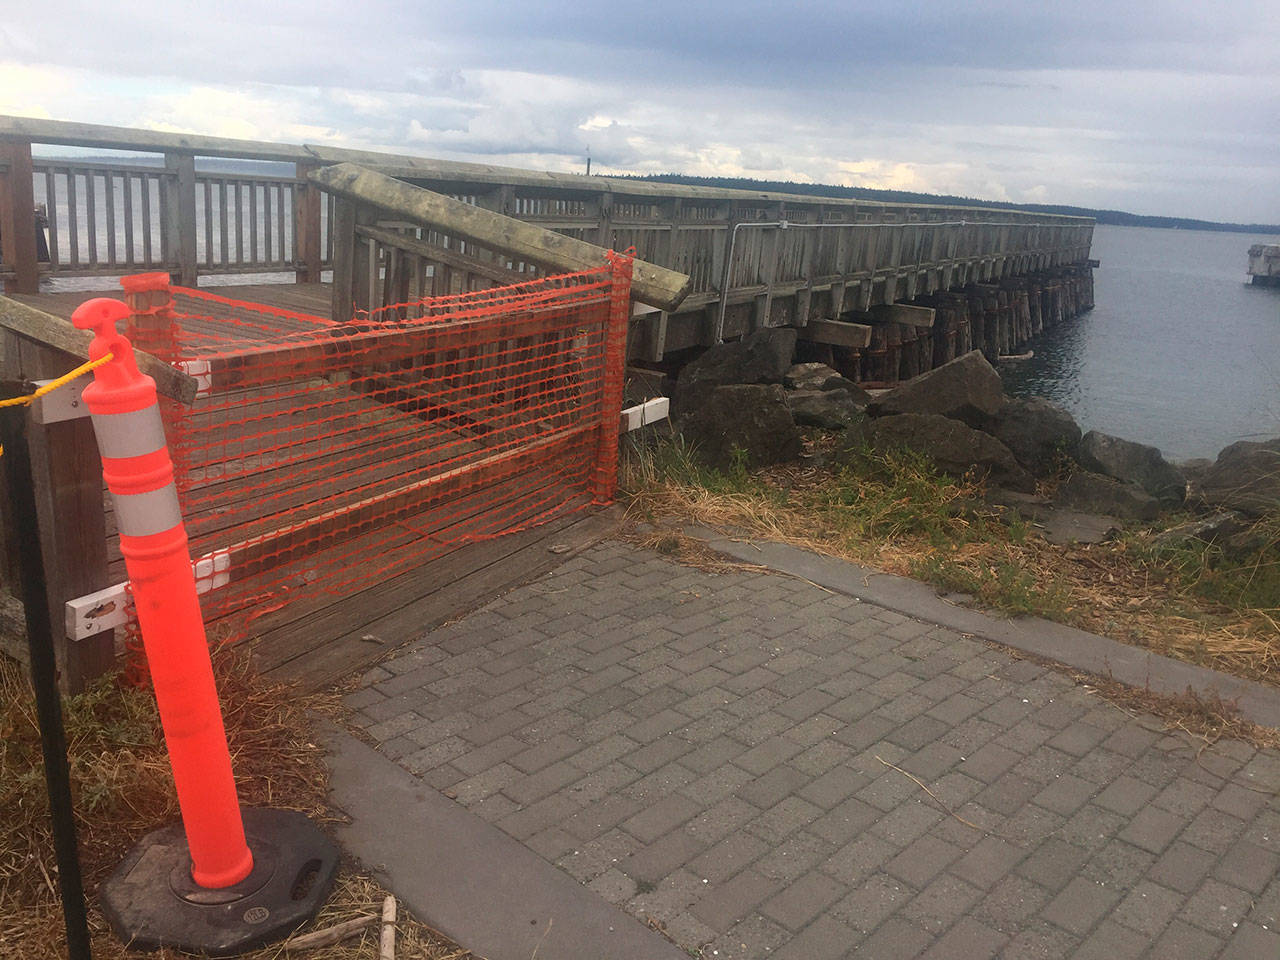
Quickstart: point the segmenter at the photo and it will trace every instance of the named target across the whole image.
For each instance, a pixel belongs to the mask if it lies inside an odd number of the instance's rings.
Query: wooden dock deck
[[[300,282],[264,283],[219,285],[201,288],[225,297],[323,317],[329,316],[332,284]],[[69,319],[75,308],[88,299],[95,297],[123,297],[119,284],[112,280],[102,280],[101,289],[48,291],[27,294],[8,293],[9,298],[64,319]]]

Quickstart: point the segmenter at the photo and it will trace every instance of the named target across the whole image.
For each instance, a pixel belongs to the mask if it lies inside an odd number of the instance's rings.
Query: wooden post
[[[196,218],[194,154],[185,152],[165,152],[165,166],[169,175],[165,181],[166,212],[165,231],[165,257],[174,283],[190,287],[196,286],[198,278],[196,248],[197,225]],[[257,226],[255,222],[250,228],[256,232]]]
[[[333,243],[333,286],[331,298],[331,319],[336,323],[345,323],[351,320],[354,307],[354,284],[357,261],[356,252],[357,237],[355,231],[355,201],[339,196],[335,203],[334,219],[330,226]]]
[[[91,420],[86,417],[44,425],[28,421],[28,440],[46,587],[46,604],[55,635],[54,643],[60,689],[68,693],[80,692],[90,680],[110,671],[114,664],[113,631],[104,631],[76,642],[65,638],[65,602],[109,586],[102,469]],[[80,360],[22,337],[10,334],[6,338],[5,372],[20,370],[23,379],[48,379],[65,373]],[[15,346],[15,356],[6,353]]]
[[[613,249],[613,229],[612,225],[613,197],[612,193],[606,192],[599,195],[599,223],[596,244],[606,249]]]
[[[172,309],[172,297],[168,275],[162,272],[130,276],[123,279],[124,300],[131,310],[126,334],[133,346],[167,362],[178,360],[178,348]]]
[[[13,271],[14,276],[4,281],[5,293],[33,294],[38,292],[38,271],[33,180],[33,170],[30,141],[0,142],[0,263]]]
[[[0,561],[0,580],[13,597],[19,597],[19,591],[15,585],[20,570],[17,545],[8,511],[8,504],[0,499],[0,547],[3,551]],[[0,380],[17,381],[22,379],[20,368],[21,345],[18,335],[0,326]],[[11,649],[6,642],[2,650],[16,656],[24,652],[20,647]],[[0,636],[0,642],[4,642],[4,638]]]
[[[322,200],[321,189],[307,178],[307,172],[319,168],[320,163],[304,162],[295,163],[295,175],[300,182],[294,195],[293,226],[293,254],[296,283],[320,282],[322,259],[321,236],[322,216],[321,212]]]
[[[774,286],[776,278],[779,255],[779,249],[782,245],[781,226],[766,228],[761,258],[761,271],[766,288],[765,293],[757,297],[753,314],[753,328],[758,329],[772,326],[771,319]],[[785,218],[786,208],[784,203],[778,203],[772,214],[775,220],[782,222]]]
[[[42,426],[32,426],[30,442],[48,594],[47,600],[52,624],[61,629],[54,643],[61,688],[68,693],[81,692],[89,681],[110,671],[114,665],[114,631],[103,631],[76,642],[65,638],[65,602],[108,586],[107,549],[101,466],[91,420],[84,418]]]
[[[355,237],[352,279],[352,295],[355,311],[371,312],[383,305],[376,296],[380,288],[380,279],[379,242],[372,238],[366,238],[357,232]],[[373,210],[366,206],[357,206],[355,210],[356,226],[363,225],[373,220]]]

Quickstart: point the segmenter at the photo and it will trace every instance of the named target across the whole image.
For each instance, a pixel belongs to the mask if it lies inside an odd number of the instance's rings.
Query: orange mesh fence
[[[200,558],[205,620],[229,620],[235,637],[319,608],[336,598],[391,579],[462,545],[518,531],[614,495],[631,268],[631,257],[614,254],[603,268],[505,287],[398,304],[341,323],[180,287],[139,321],[141,339],[198,378],[200,395],[192,406],[165,403],[166,424],[193,558]]]

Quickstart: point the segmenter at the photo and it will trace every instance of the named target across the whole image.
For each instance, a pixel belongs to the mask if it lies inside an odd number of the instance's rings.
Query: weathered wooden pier
[[[824,360],[864,384],[887,384],[917,374],[977,346],[994,360],[1092,304],[1091,220],[1014,211],[825,199],[529,171],[317,146],[252,142],[0,116],[0,377],[11,381],[55,376],[85,356],[88,338],[65,321],[94,288],[119,297],[119,276],[159,270],[184,288],[217,283],[216,293],[278,313],[282,325],[355,324],[363,332],[421,316],[423,298],[462,294],[601,265],[608,249],[637,251],[626,355],[637,369],[669,373],[709,345],[764,327],[795,326],[805,359]],[[255,622],[263,664],[320,682],[380,654],[368,636],[400,635],[447,616],[550,563],[544,537],[576,543],[601,533],[600,519],[567,517],[511,535],[436,551],[422,569],[365,589],[356,604],[333,598],[274,611]],[[112,518],[88,421],[65,412],[32,422],[32,443],[51,613],[58,624],[68,603],[119,582],[119,557],[109,546]],[[494,440],[456,407],[427,398],[392,367],[372,377],[335,352],[335,374],[318,387],[363,416],[371,412],[483,449]],[[142,304],[134,325],[142,361],[171,400],[199,413],[210,391],[232,391],[235,383],[175,352],[151,305]],[[111,629],[70,633],[59,653],[66,685],[75,687],[111,662]],[[512,339],[446,350],[465,389],[478,396],[486,371],[533,349]],[[426,512],[409,535],[448,544],[445,521]],[[513,436],[534,436],[530,415],[497,398]],[[45,146],[131,154],[132,159],[41,156]],[[217,312],[189,323],[198,335],[217,334]],[[256,387],[243,401],[270,412],[273,394]],[[512,479],[487,480],[492,497],[509,495]],[[226,486],[231,498],[255,496],[253,483]],[[305,454],[324,470],[325,445],[312,443]],[[245,464],[264,453],[252,441],[238,455]],[[379,445],[370,439],[360,456],[377,465]],[[364,382],[359,398],[342,383]],[[413,363],[435,363],[420,349]],[[267,332],[261,348],[276,350]]]
[[[1089,277],[1092,219],[977,208],[880,203],[683,186],[613,178],[536,172],[317,146],[259,143],[0,116],[0,273],[8,293],[38,295],[41,277],[103,277],[163,268],[188,287],[204,276],[271,273],[304,284],[320,282],[337,263],[353,269],[353,289],[344,286],[345,269],[332,291],[254,291],[261,296],[311,304],[329,297],[335,310],[374,309],[402,293],[443,294],[527,277],[548,266],[536,234],[522,257],[505,248],[515,234],[463,238],[431,224],[401,220],[370,182],[339,196],[324,182],[334,164],[352,163],[483,210],[602,247],[635,248],[639,258],[689,276],[688,294],[676,304],[638,310],[628,352],[636,359],[657,363],[762,326],[795,325],[806,341],[858,354],[854,373],[882,381],[912,372],[968,321],[971,341],[995,354],[1011,352],[1047,319],[1091,304]],[[33,144],[135,152],[148,162],[54,159],[32,155]],[[196,157],[260,162],[263,173],[201,168]],[[40,261],[34,209],[46,209],[49,260]]]

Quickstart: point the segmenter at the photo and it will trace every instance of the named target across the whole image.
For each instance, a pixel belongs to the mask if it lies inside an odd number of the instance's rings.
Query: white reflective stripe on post
[[[169,530],[183,522],[175,485],[170,483],[161,488],[138,494],[113,494],[118,534],[130,536],[147,536]]]
[[[158,405],[154,404],[141,410],[115,414],[93,414],[94,429],[101,456],[105,458],[118,459],[134,457],[152,453],[166,447],[166,439]]]

